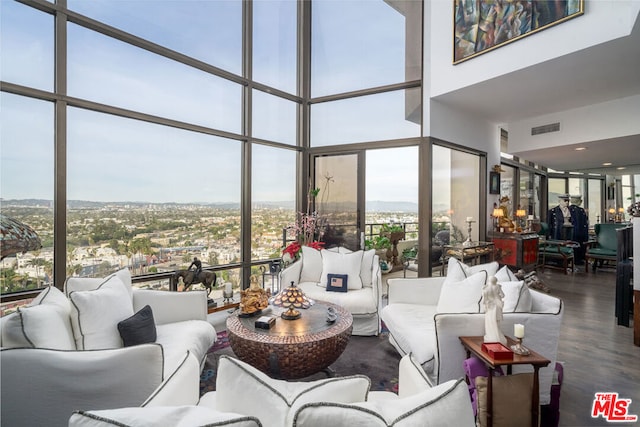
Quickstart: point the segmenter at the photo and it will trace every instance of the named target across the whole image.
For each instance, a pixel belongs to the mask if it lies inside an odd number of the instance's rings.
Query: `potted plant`
[[[400,240],[403,240],[405,237],[405,231],[403,225],[393,224],[382,224],[380,235],[388,237],[390,241],[396,243]]]
[[[388,237],[392,245],[392,249],[387,249],[387,258],[391,260],[392,265],[399,265],[400,263],[398,257],[397,243],[405,238],[405,231],[403,225],[393,224],[383,224],[381,230],[380,235]]]
[[[385,236],[380,235],[372,236],[372,239],[365,239],[365,249],[375,249],[377,254],[381,260],[387,260],[387,253],[391,248],[391,242],[389,238]]]

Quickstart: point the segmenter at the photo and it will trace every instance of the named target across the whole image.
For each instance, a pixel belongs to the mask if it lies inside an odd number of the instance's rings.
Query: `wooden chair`
[[[566,274],[570,271],[575,271],[575,263],[574,248],[579,247],[579,243],[569,240],[556,240],[548,239],[549,228],[547,223],[541,221],[539,234],[540,236],[538,251],[539,266],[543,272],[546,267],[561,270]]]

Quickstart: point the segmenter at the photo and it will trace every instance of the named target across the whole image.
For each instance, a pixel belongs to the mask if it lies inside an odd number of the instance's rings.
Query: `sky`
[[[196,202],[240,202],[241,142],[71,107],[67,108],[68,199],[103,201]],[[68,96],[241,134],[242,86],[70,23],[68,27]],[[319,1],[313,6],[313,24],[312,97],[404,81],[404,17],[382,1]],[[158,1],[68,0],[69,8],[233,73],[241,74],[241,10],[239,1]],[[2,198],[53,198],[53,132],[54,114],[52,104],[2,92],[0,97],[3,119],[0,175]],[[320,145],[419,136],[420,126],[405,120],[405,93],[401,91],[312,106],[312,141]],[[1,80],[53,92],[53,17],[13,1],[2,1],[0,6],[2,62],[0,66]],[[266,0],[255,2],[254,57],[254,79],[288,91],[295,91],[295,2]],[[368,171],[367,178],[367,200],[417,200],[417,147],[412,149],[374,150],[367,154]],[[252,188],[255,200],[292,200],[295,193],[295,157],[292,153],[261,146],[255,149]],[[254,92],[253,136],[295,144],[296,104],[261,92]],[[390,165],[402,165],[393,169],[393,179],[389,179]],[[386,25],[362,25],[368,22],[382,22]]]

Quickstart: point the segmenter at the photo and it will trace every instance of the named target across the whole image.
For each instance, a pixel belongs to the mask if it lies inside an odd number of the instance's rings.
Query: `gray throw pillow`
[[[157,335],[152,309],[147,305],[132,316],[118,323],[118,330],[123,341],[125,347],[148,343],[152,343],[156,341]]]

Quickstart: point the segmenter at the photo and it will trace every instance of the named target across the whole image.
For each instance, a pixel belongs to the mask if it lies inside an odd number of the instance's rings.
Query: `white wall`
[[[585,11],[583,15],[546,29],[454,66],[452,62],[453,58],[453,0],[432,0],[429,14],[426,21],[425,30],[432,33],[430,42],[431,58],[430,68],[425,69],[425,78],[431,79],[430,96],[436,96],[521,69],[630,34],[640,9],[640,2],[636,0],[585,0]]]
[[[636,95],[586,107],[546,115],[528,119],[522,121],[509,123],[509,151],[517,153],[521,151],[581,143],[632,135],[640,134],[640,95]],[[531,127],[543,125],[560,122],[560,131],[533,136],[531,134]]]

